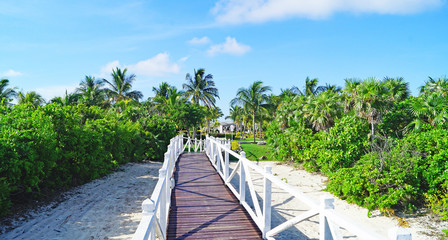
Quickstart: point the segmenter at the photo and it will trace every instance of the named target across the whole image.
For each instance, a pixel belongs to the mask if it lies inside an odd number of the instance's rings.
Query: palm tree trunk
[[[255,111],[253,111],[253,143],[255,143]]]
[[[373,141],[375,137],[374,128],[374,124],[372,120],[371,125],[371,133],[372,141]]]

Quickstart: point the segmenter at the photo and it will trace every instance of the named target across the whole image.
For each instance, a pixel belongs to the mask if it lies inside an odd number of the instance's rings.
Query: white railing
[[[179,135],[170,140],[167,151],[164,156],[164,160],[162,168],[159,171],[159,179],[154,189],[150,199],[144,200],[142,204],[142,217],[138,227],[133,237],[133,240],[160,239],[166,239],[166,232],[167,228],[169,211],[171,204],[171,193],[175,184],[173,174],[176,162],[179,156],[183,151],[183,137]]]
[[[203,151],[203,147],[205,143],[205,140],[199,139],[193,139],[188,136],[189,137],[183,137],[186,141],[182,150],[185,151],[188,147],[188,152],[190,153],[191,151],[196,152],[201,152]],[[193,145],[193,149],[192,147]]]
[[[323,197],[320,204],[297,189],[287,184],[271,173],[271,167],[267,166],[263,169],[247,159],[244,152],[239,155],[230,149],[230,142],[228,141],[207,136],[205,142],[205,151],[211,162],[225,183],[237,198],[247,211],[261,231],[264,239],[274,239],[273,236],[301,222],[319,214],[319,235],[321,240],[334,239],[342,239],[341,227],[362,239],[381,240],[388,239],[358,225],[349,219],[335,212],[333,203],[334,199],[330,197]],[[310,207],[311,209],[300,215],[296,216],[271,229],[271,202],[272,184],[293,196]],[[250,173],[250,169],[262,175],[264,184],[262,206],[260,206],[253,182]],[[411,240],[411,234],[403,228],[394,228],[390,230],[389,239],[394,240],[400,239],[407,240]],[[229,154],[237,158],[238,161],[231,173],[229,165]],[[230,183],[237,173],[239,174],[239,188],[238,190]],[[246,200],[246,184],[247,184],[253,207],[253,209]]]

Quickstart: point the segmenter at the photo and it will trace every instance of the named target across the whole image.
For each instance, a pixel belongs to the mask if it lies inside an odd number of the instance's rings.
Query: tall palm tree
[[[420,87],[420,94],[423,95],[430,95],[433,93],[439,94],[445,97],[448,95],[448,78],[444,77],[442,77],[437,80],[433,79],[432,77],[428,77],[429,79],[425,84],[424,86]]]
[[[35,107],[36,108],[39,106],[43,105],[45,103],[45,99],[39,94],[34,91],[29,92],[25,93],[20,91],[19,93],[18,91],[18,98],[17,96],[18,102],[18,104],[29,104]]]
[[[82,97],[84,102],[88,105],[100,105],[105,99],[105,90],[103,89],[104,85],[104,81],[95,79],[95,77],[89,76],[85,76],[85,79],[81,82],[79,87],[76,89],[76,93],[80,94]]]
[[[388,90],[384,82],[378,80],[374,78],[368,78],[360,83],[356,88],[356,94],[354,97],[354,107],[357,115],[361,117],[366,118],[371,125],[371,134],[373,140],[375,136],[375,125],[381,120],[382,114],[386,112],[390,99],[388,95]]]
[[[291,89],[292,92],[303,96],[308,96],[315,95],[326,90],[324,88],[323,86],[317,86],[318,82],[318,78],[310,79],[308,76],[305,80],[305,88],[302,92],[298,87],[293,86]]]
[[[312,126],[316,131],[327,130],[334,125],[335,119],[339,116],[342,111],[341,105],[340,98],[339,94],[330,90],[320,93],[319,95],[312,97],[308,97],[303,111],[304,113],[304,118],[308,120]]]
[[[239,131],[240,129],[240,127],[243,121],[243,117],[244,111],[243,113],[243,108],[239,106],[231,106],[230,109],[230,115],[225,117],[225,119],[232,119],[236,125],[236,131]]]
[[[267,92],[271,91],[271,86],[264,86],[261,81],[256,81],[247,88],[240,88],[237,92],[236,97],[231,101],[231,105],[242,105],[247,111],[251,112],[252,116],[252,122],[254,142],[255,144],[255,120],[257,112],[264,110],[266,110],[267,105],[266,102],[268,98]]]
[[[392,102],[398,102],[402,101],[406,99],[410,96],[409,84],[406,82],[403,81],[405,80],[401,77],[397,78],[391,78],[387,77],[384,79],[384,83],[388,90],[388,94]]]
[[[169,90],[175,88],[175,87],[170,85],[166,82],[162,82],[157,89],[155,86],[152,90],[155,94],[155,98],[159,97],[168,98]]]
[[[205,70],[201,67],[198,71],[194,70],[194,74],[192,77],[188,72],[186,75],[186,79],[187,83],[183,84],[183,89],[185,90],[185,94],[187,98],[191,98],[191,102],[198,104],[202,103],[209,108],[215,107],[216,98],[219,98],[218,90],[215,86],[215,82],[213,80],[213,75],[209,74],[205,75]]]
[[[343,92],[344,102],[344,110],[346,113],[350,111],[353,108],[354,104],[354,100],[357,96],[357,89],[361,82],[361,80],[352,78],[348,79],[345,79],[345,86],[342,91]]]
[[[448,99],[436,93],[429,95],[424,95],[417,98],[414,98],[411,104],[411,112],[415,119],[407,126],[409,127],[413,126],[414,130],[419,130],[423,124],[429,124],[433,127],[437,125],[445,123],[448,119]]]
[[[143,97],[143,94],[139,91],[135,90],[131,91],[132,87],[132,83],[135,81],[136,77],[134,74],[127,76],[127,69],[122,70],[117,67],[112,73],[112,82],[105,79],[102,80],[110,87],[106,90],[111,102],[117,102],[121,100],[127,100],[125,99],[137,101]]]
[[[8,100],[17,96],[16,89],[17,88],[7,88],[7,87],[9,84],[9,80],[7,79],[1,79],[0,82],[0,104],[4,102],[6,102],[10,101]]]

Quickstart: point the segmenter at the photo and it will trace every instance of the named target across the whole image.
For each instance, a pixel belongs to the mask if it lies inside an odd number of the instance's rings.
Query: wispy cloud
[[[100,73],[95,76],[102,78],[108,78],[112,72],[116,67],[123,68],[127,68],[129,72],[138,76],[162,76],[173,73],[175,74],[179,73],[180,69],[178,63],[171,62],[168,53],[160,53],[155,56],[146,60],[140,61],[134,64],[127,65],[121,66],[120,62],[117,60],[110,62],[105,65],[100,69]],[[179,62],[185,61],[189,58],[185,57],[179,60]]]
[[[36,91],[38,93],[47,101],[48,101],[55,97],[59,96],[63,96],[67,90],[67,93],[71,93],[75,91],[78,86],[77,84],[72,84],[74,85],[60,85],[48,86],[32,90],[32,91]]]
[[[211,11],[215,14],[218,22],[235,24],[248,22],[251,23],[257,23],[294,17],[300,17],[314,19],[319,19],[326,18],[337,12],[367,13],[390,14],[410,14],[423,11],[443,5],[444,0],[315,0],[311,1],[307,0],[220,0]]]
[[[251,50],[251,47],[237,42],[235,38],[229,37],[227,37],[225,42],[224,43],[211,46],[207,52],[209,56],[214,56],[218,54],[222,54],[239,55],[243,55]]]
[[[207,44],[211,42],[209,38],[207,36],[203,36],[205,37],[199,38],[195,37],[187,42],[190,44],[193,45],[202,45]]]
[[[1,74],[1,76],[6,77],[14,77],[23,75],[22,73],[11,69],[7,71],[6,71]]]

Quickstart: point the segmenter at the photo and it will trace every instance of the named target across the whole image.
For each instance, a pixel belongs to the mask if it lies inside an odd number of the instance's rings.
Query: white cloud
[[[187,61],[189,58],[187,55],[186,57],[182,57],[182,58],[177,61],[181,63]]]
[[[108,63],[101,68],[99,74],[95,75],[98,78],[102,78],[109,79],[112,72],[116,67],[121,68],[127,68],[129,74],[135,74],[137,77],[142,76],[163,76],[172,73],[176,74],[180,72],[180,68],[178,64],[170,61],[168,53],[160,53],[152,58],[146,60],[140,61],[135,64],[126,65],[122,66],[118,60],[113,61]],[[177,62],[182,62],[186,61],[189,57],[183,57]]]
[[[41,95],[46,101],[48,101],[55,97],[60,96],[64,96],[64,95],[67,90],[67,93],[73,93],[78,86],[79,85],[76,84],[72,85],[62,85],[50,86],[42,88],[38,88],[30,91],[35,91]]]
[[[319,19],[328,17],[337,12],[367,13],[390,14],[410,14],[423,11],[443,5],[444,0],[311,0],[220,0],[211,11],[216,15],[217,22],[237,24],[247,22],[256,23],[282,19],[292,17],[301,17],[313,19]]]
[[[209,38],[207,36],[203,36],[205,37],[199,38],[195,37],[189,41],[188,42],[189,44],[196,45],[200,45],[207,44],[211,42]]]
[[[173,73],[179,73],[180,69],[179,65],[176,63],[170,62],[169,55],[168,53],[159,53],[154,57],[137,63],[133,65],[126,66],[129,72],[135,73],[138,77],[139,75],[148,76],[162,76],[166,74]]]
[[[120,64],[118,60],[116,60],[106,64],[105,66],[101,67],[99,75],[96,75],[96,77],[101,78],[108,78],[112,72],[112,70],[113,70],[117,67],[121,68]]]
[[[211,46],[207,52],[209,56],[214,56],[220,53],[228,54],[233,55],[242,55],[246,53],[251,50],[251,47],[237,42],[235,38],[229,37],[227,37],[225,42],[224,43]]]
[[[21,72],[15,71],[11,69],[1,74],[2,76],[7,77],[14,77],[24,75]]]

